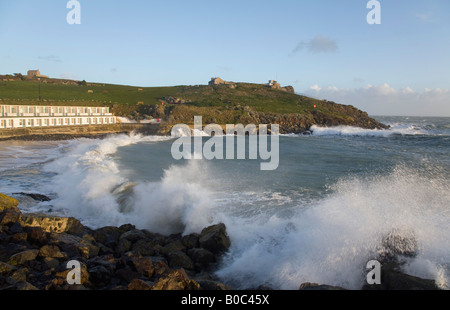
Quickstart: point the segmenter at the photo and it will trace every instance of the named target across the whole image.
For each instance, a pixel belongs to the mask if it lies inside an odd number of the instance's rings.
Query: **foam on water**
[[[142,228],[165,234],[180,232],[188,233],[198,232],[212,222],[208,214],[208,208],[212,205],[207,192],[196,182],[200,177],[202,168],[194,161],[190,161],[186,166],[173,166],[168,169],[160,182],[135,184],[123,177],[112,155],[121,147],[136,143],[165,141],[170,138],[162,137],[143,137],[139,135],[126,136],[122,135],[102,140],[84,140],[79,143],[74,144],[66,155],[46,165],[43,171],[56,173],[47,187],[47,191],[57,193],[58,198],[52,201],[53,210],[62,214],[79,218],[87,225],[94,227],[132,223]]]
[[[311,127],[311,130],[315,136],[339,135],[342,136],[358,136],[381,137],[389,137],[397,135],[406,136],[449,136],[448,126],[449,118],[422,119],[414,118],[414,120],[410,120],[406,117],[406,121],[386,121],[385,124],[390,126],[390,128],[386,130],[372,129],[365,129],[357,127],[347,126],[323,127],[315,125]],[[438,123],[437,126],[434,122]]]
[[[297,289],[302,282],[316,282],[322,284],[337,285],[353,289],[361,288],[364,283],[366,273],[365,266],[369,260],[376,259],[382,250],[381,245],[382,239],[393,231],[403,234],[413,234],[419,244],[417,257],[409,259],[404,271],[414,275],[437,280],[441,288],[448,288],[450,272],[450,188],[448,180],[440,176],[439,171],[427,171],[420,173],[399,166],[392,174],[358,178],[344,178],[333,186],[333,194],[306,207],[302,206],[297,213],[289,219],[272,216],[268,217],[263,214],[249,218],[228,217],[225,221],[232,239],[232,248],[222,269],[216,274],[241,288],[253,288],[263,284],[282,289]]]

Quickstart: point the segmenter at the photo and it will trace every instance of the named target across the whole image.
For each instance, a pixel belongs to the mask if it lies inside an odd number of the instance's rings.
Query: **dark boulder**
[[[211,226],[202,230],[199,240],[200,247],[208,250],[215,254],[220,254],[227,251],[230,247],[231,243],[226,231],[226,226],[223,224],[219,224],[217,225]]]

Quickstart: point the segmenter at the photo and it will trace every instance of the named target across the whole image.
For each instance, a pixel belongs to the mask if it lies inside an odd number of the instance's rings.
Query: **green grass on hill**
[[[261,84],[237,83],[235,89],[225,85],[211,86],[207,85],[162,87],[140,87],[106,84],[90,83],[86,86],[76,85],[65,85],[54,80],[47,80],[48,83],[41,82],[40,87],[41,101],[39,101],[39,81],[23,80],[25,81],[0,81],[0,104],[23,104],[89,106],[109,106],[116,115],[140,119],[149,116],[162,118],[172,112],[182,111],[188,114],[201,111],[211,119],[217,118],[218,114],[222,113],[223,120],[236,117],[236,114],[245,114],[242,108],[247,107],[254,111],[269,113],[294,114],[306,114],[312,111],[319,111],[325,114],[337,114],[341,112],[323,101],[280,90],[271,89]],[[160,104],[169,96],[189,101],[182,105],[166,103],[162,109]]]

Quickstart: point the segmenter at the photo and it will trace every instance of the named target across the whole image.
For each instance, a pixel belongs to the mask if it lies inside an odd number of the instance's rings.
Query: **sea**
[[[366,282],[367,262],[377,258],[382,248],[383,240],[392,233],[413,238],[416,245],[415,255],[404,258],[402,269],[407,274],[436,281],[440,288],[450,288],[450,118],[412,117],[379,117],[374,118],[392,127],[387,130],[371,130],[344,126],[329,128],[313,126],[311,135],[286,134],[279,137],[279,165],[277,170],[261,171],[259,159],[209,160],[174,160],[170,150],[175,140],[171,137],[131,135],[112,135],[103,139],[86,139],[38,142],[12,141],[0,142],[0,192],[18,198],[23,212],[36,212],[75,217],[92,229],[130,223],[139,228],[167,235],[175,233],[200,233],[204,227],[224,222],[232,245],[215,272],[219,279],[237,289],[257,288],[262,285],[279,290],[296,290],[304,281],[358,289]],[[40,202],[19,193],[38,193],[50,197],[52,201]]]

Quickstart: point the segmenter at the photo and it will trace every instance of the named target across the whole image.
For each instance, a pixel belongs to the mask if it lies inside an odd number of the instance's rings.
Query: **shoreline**
[[[162,290],[233,290],[230,286],[221,283],[212,273],[221,260],[222,256],[230,246],[230,241],[224,224],[217,224],[207,227],[200,233],[187,235],[175,234],[167,236],[140,229],[129,223],[118,227],[111,226],[94,229],[85,226],[77,219],[40,214],[20,212],[17,199],[0,194],[0,290]],[[77,261],[80,265],[79,283],[69,284],[68,274],[73,270],[67,267],[71,261]]]
[[[204,228],[201,232],[187,235],[177,234],[166,236],[143,229],[137,229],[133,224],[126,224],[119,227],[110,226],[94,229],[84,226],[78,219],[31,213],[22,213],[18,207],[19,203],[16,199],[0,194],[0,291],[5,290],[145,290],[226,291],[235,289],[214,276],[231,245],[226,226],[221,223]],[[423,279],[405,274],[401,270],[401,252],[392,257],[381,257],[381,284],[363,285],[360,290],[439,290],[434,280]],[[307,282],[299,284],[299,290],[348,290],[342,287]],[[68,275],[71,271],[67,264],[70,261],[80,262],[80,282],[76,284],[68,284]],[[278,290],[262,283],[259,287],[242,289],[236,291],[264,290]]]
[[[88,138],[93,139],[100,138],[104,138],[112,134],[129,134],[134,132],[146,135],[164,135],[162,130],[166,130],[164,126],[149,124],[131,124],[99,125],[75,126],[43,128],[32,128],[4,129],[0,130],[0,141],[55,141],[70,140],[82,138]]]

